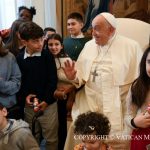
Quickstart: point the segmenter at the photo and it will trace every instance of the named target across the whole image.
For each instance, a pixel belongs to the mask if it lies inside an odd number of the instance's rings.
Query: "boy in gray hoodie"
[[[36,142],[36,141],[32,135],[31,130],[30,132],[29,125],[27,123],[22,120],[7,119],[6,117],[7,115],[7,110],[0,102],[0,150],[11,150],[9,149],[16,150],[41,150]]]

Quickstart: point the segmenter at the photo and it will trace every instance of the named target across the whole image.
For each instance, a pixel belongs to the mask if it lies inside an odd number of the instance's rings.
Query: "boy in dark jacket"
[[[22,83],[20,91],[18,95],[19,99],[19,102],[21,106],[23,112],[24,105],[25,107],[25,119],[30,125],[31,127],[33,117],[35,113],[33,109],[33,98],[37,98],[39,102],[39,104],[35,107],[38,107],[38,111],[42,111],[44,112],[42,116],[38,117],[38,119],[39,125],[42,130],[42,135],[46,141],[46,150],[51,150],[49,149],[56,150],[57,148],[57,135],[58,125],[57,106],[56,101],[53,96],[53,94],[56,88],[57,84],[57,72],[54,58],[53,57],[48,51],[44,50],[42,50],[43,46],[43,31],[41,27],[36,24],[32,22],[25,22],[27,23],[23,23],[19,28],[19,31],[20,37],[23,41],[26,47],[24,51],[18,55],[17,59],[20,69],[22,73]],[[37,139],[39,143],[39,136],[37,135],[33,135],[37,138]],[[36,128],[36,132],[37,134],[39,128],[37,126]],[[26,101],[26,106],[25,104]]]

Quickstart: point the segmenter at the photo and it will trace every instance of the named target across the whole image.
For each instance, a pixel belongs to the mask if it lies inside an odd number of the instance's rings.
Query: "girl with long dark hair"
[[[133,83],[131,87],[131,89],[128,95],[127,115],[126,120],[127,124],[133,129],[132,133],[131,146],[131,150],[147,150],[149,146],[150,149],[150,138],[146,138],[150,135],[150,47],[144,52],[140,65],[140,72],[139,76]],[[140,136],[140,139],[136,139],[139,138]]]

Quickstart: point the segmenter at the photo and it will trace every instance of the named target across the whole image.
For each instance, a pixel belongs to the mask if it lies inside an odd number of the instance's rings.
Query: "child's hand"
[[[44,111],[48,106],[48,104],[44,101],[41,102],[41,103],[36,106],[40,108],[38,109]]]
[[[75,150],[84,150],[83,144],[79,144],[75,146],[74,149]]]
[[[142,128],[146,128],[150,127],[150,115],[145,115],[142,113],[138,115],[134,118],[134,122],[137,127]]]
[[[27,105],[32,106],[33,104],[33,98],[37,97],[36,96],[35,94],[30,94],[26,97],[26,101]]]

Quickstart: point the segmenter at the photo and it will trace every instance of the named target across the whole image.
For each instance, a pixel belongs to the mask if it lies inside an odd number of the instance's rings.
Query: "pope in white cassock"
[[[93,32],[93,39],[86,43],[76,63],[68,61],[65,62],[65,66],[64,71],[68,79],[72,80],[73,84],[79,87],[84,84],[84,86],[77,92],[75,102],[72,109],[72,117],[74,121],[79,114],[89,111],[97,111],[105,114],[109,119],[111,123],[111,135],[122,134],[127,134],[128,132],[124,133],[127,129],[124,123],[124,116],[126,112],[126,96],[128,92],[130,86],[133,81],[137,78],[138,74],[139,63],[142,55],[142,51],[138,43],[132,40],[117,34],[116,30],[117,24],[114,16],[108,13],[101,13],[94,18],[92,22]],[[69,141],[73,135],[71,135],[71,129],[69,130],[65,148],[65,150],[71,150],[73,145],[73,141]],[[124,149],[127,150],[127,144],[122,144],[125,142],[112,142],[115,150],[117,149],[122,150]]]

